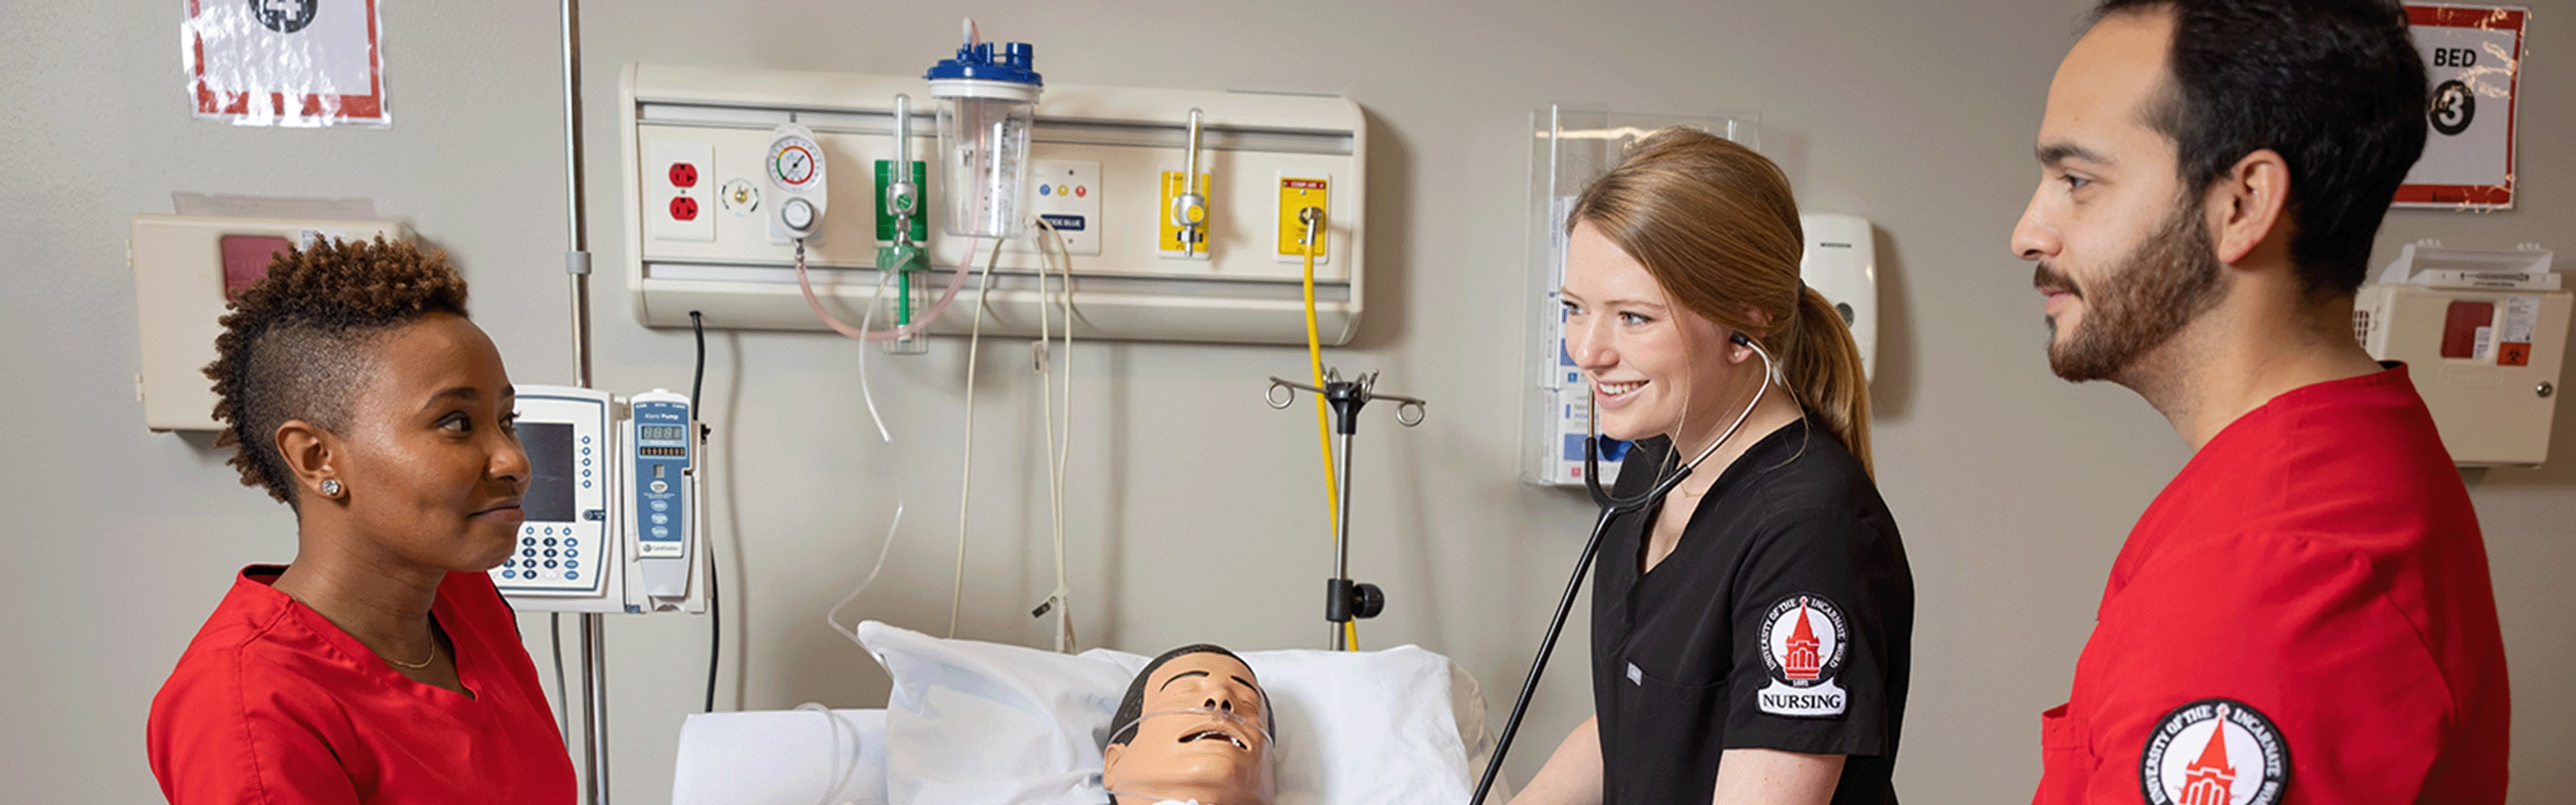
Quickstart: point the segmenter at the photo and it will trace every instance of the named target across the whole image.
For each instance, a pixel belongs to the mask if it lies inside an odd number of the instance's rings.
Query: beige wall
[[[2187,455],[2163,422],[2125,390],[2062,385],[2045,371],[2037,301],[2004,239],[2036,177],[2028,152],[2047,82],[2083,3],[1047,3],[999,2],[975,9],[993,37],[1034,41],[1047,76],[1089,84],[1339,91],[1371,111],[1371,313],[1357,344],[1329,358],[1435,401],[1428,424],[1407,432],[1373,420],[1359,457],[1356,574],[1389,588],[1390,612],[1361,631],[1364,644],[1419,643],[1465,663],[1505,708],[1591,511],[1581,494],[1533,489],[1516,481],[1527,111],[1560,99],[1659,113],[1754,108],[1807,208],[1872,218],[1884,269],[1877,467],[1909,542],[1920,594],[1916,675],[1899,784],[1914,803],[1996,802],[2026,798],[2038,774],[2036,713],[2062,699],[2109,561],[2130,522]],[[206,439],[146,433],[132,393],[136,323],[122,247],[129,215],[168,210],[170,191],[369,197],[457,256],[474,287],[476,319],[500,342],[518,382],[568,382],[554,10],[548,4],[386,3],[391,130],[285,131],[231,128],[186,117],[175,42],[182,2],[0,4],[0,261],[0,373],[14,388],[0,585],[11,615],[0,628],[0,800],[142,802],[154,795],[141,744],[147,701],[238,565],[291,555],[290,515],[234,480]],[[897,499],[910,510],[886,579],[860,602],[868,616],[944,631],[956,507],[963,343],[941,339],[930,357],[868,362],[898,442],[889,450],[862,432],[853,343],[816,334],[715,333],[706,395],[718,434],[715,500],[730,602],[725,703],[755,708],[882,703],[884,679],[859,650],[823,627],[820,613],[864,574]],[[1263,375],[1301,371],[1294,349],[1131,344],[1080,346],[1071,495],[1072,579],[1084,642],[1144,651],[1204,638],[1252,648],[1319,645],[1316,589],[1328,566],[1309,419],[1259,404]],[[958,12],[941,3],[801,2],[593,2],[587,13],[593,213],[602,265],[618,264],[614,75],[627,61],[913,73],[950,48]],[[2576,629],[2576,419],[2569,403],[2549,469],[2474,474],[2518,691],[2516,800],[2576,800]],[[1037,401],[1019,343],[991,343],[984,363],[965,636],[1043,645],[1047,627],[1024,614],[1053,585],[1036,455]],[[2480,248],[2537,240],[2576,250],[2576,76],[2565,0],[2539,0],[2523,113],[2525,203],[2510,214],[2396,213],[2381,248],[2424,236]],[[678,722],[699,703],[705,620],[617,619],[609,631],[617,789],[628,803],[666,799]],[[687,333],[639,328],[614,271],[598,285],[597,372],[607,388],[685,387]],[[1524,776],[1588,707],[1580,625],[1543,694],[1515,771]],[[543,618],[522,620],[542,659]]]

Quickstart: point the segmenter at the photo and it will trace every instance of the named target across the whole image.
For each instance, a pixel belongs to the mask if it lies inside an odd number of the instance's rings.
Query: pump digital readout
[[[636,529],[639,559],[685,557],[690,514],[682,476],[689,468],[689,413],[687,401],[674,395],[640,394],[632,401],[633,453],[633,521]]]

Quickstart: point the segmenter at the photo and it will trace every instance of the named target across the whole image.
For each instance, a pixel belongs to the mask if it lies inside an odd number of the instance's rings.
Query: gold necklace
[[[379,653],[379,657],[392,665],[405,670],[421,670],[434,662],[438,655],[438,647],[434,633],[429,657],[417,663],[404,663],[390,658]]]

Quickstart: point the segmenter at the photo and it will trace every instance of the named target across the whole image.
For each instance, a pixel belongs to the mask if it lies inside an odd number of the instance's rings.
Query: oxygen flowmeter
[[[1042,90],[1042,77],[1033,70],[1033,48],[1027,43],[996,44],[983,42],[971,19],[965,22],[964,39],[954,58],[939,61],[926,74],[936,106],[937,137],[949,213],[942,225],[950,235],[1003,239],[1021,236],[1027,224],[1021,208],[1028,177],[1028,149],[1035,108]]]
[[[890,275],[896,291],[886,311],[898,329],[914,326],[916,316],[929,306],[928,283],[923,280],[930,267],[927,252],[914,242],[913,229],[919,208],[919,183],[911,153],[910,96],[899,93],[894,97],[892,127],[892,160],[878,162],[881,193],[878,240],[885,243],[878,248],[875,268]],[[916,331],[881,343],[888,354],[926,354],[927,338]]]

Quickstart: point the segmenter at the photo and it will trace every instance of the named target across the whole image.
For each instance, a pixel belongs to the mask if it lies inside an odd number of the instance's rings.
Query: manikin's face
[[[1209,805],[1269,805],[1274,788],[1264,697],[1249,667],[1227,655],[1209,652],[1180,655],[1157,668],[1145,682],[1142,718],[1128,743],[1113,743],[1104,750],[1103,784],[1109,790],[1131,794],[1116,797],[1120,805],[1146,805],[1159,800],[1194,800]],[[1241,719],[1198,713],[1157,714],[1193,708],[1233,713]]]
[[[1749,389],[1731,385],[1728,354],[1740,349],[1724,340],[1732,332],[1689,310],[1676,306],[1646,268],[1587,222],[1578,222],[1570,233],[1563,297],[1566,315],[1566,350],[1591,383],[1600,434],[1619,441],[1681,433],[1686,416],[1703,427],[1715,418],[1733,412]]]
[[[2164,99],[2171,22],[2162,14],[2117,14],[2100,21],[2070,52],[2053,80],[2037,145],[2042,178],[2012,237],[2011,247],[2023,259],[2038,262],[2033,283],[2044,297],[2052,370],[2069,381],[2117,379],[2142,355],[2156,349],[2218,300],[2223,272],[2212,250],[2198,197],[2185,198],[2174,141],[2148,125],[2146,114]]]

